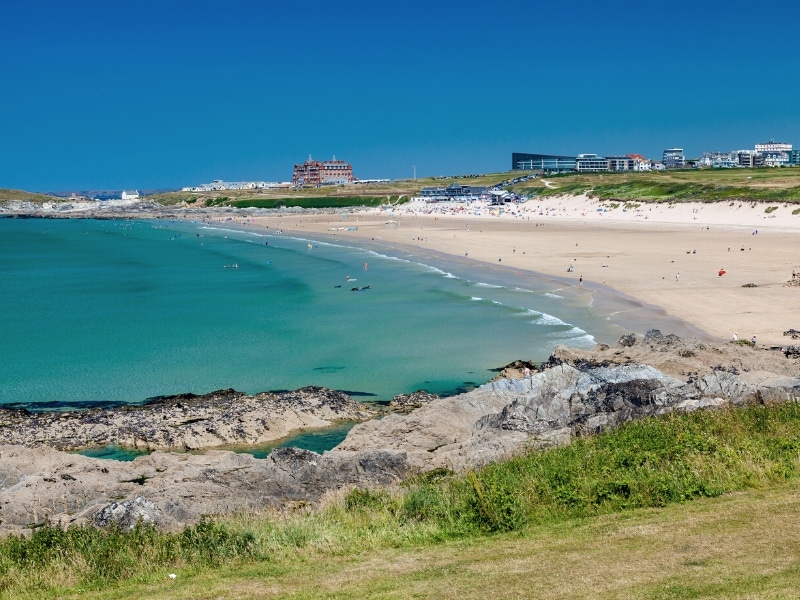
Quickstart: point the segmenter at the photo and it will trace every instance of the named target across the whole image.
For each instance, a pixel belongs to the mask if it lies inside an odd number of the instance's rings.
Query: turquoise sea
[[[592,309],[588,293],[557,281],[478,268],[467,263],[415,255],[412,251],[298,238],[271,230],[256,232],[227,223],[204,224],[191,222],[0,218],[0,403],[35,408],[66,408],[107,403],[137,403],[154,396],[187,392],[202,393],[229,387],[250,393],[315,385],[342,390],[364,399],[388,400],[397,394],[421,389],[448,395],[482,384],[494,375],[493,370],[519,358],[544,361],[557,343],[589,348],[597,341],[612,341],[625,331]]]

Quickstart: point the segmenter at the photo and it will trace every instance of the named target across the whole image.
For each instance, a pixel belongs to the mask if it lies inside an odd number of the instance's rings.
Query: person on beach
[[[736,332],[734,332],[732,337],[732,341],[734,342],[738,341],[738,333]]]
[[[581,275],[579,278],[579,286],[583,287],[582,286],[582,282],[583,280]]]
[[[751,339],[751,343],[755,346],[757,342],[756,341],[756,335],[753,335]]]

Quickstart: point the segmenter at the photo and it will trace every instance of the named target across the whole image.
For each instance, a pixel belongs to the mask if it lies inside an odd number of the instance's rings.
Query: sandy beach
[[[783,346],[792,341],[782,333],[791,328],[800,329],[800,286],[790,284],[794,272],[800,274],[800,215],[792,215],[792,205],[778,205],[778,209],[766,214],[764,204],[732,203],[616,206],[579,196],[564,196],[499,207],[476,204],[414,202],[400,206],[327,215],[284,215],[249,219],[250,224],[297,234],[315,235],[386,248],[413,248],[416,252],[445,255],[485,268],[504,269],[509,276],[537,273],[586,290],[593,298],[596,310],[603,311],[603,301],[622,299],[630,312],[628,323],[635,328],[637,311],[659,310],[694,327],[699,335],[718,341],[733,339],[734,331],[739,339],[751,340],[754,335],[759,346]],[[627,316],[610,313],[624,324]]]

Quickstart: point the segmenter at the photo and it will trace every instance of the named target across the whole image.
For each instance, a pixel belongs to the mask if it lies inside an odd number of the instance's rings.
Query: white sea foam
[[[537,325],[556,326],[564,326],[569,324],[558,318],[554,316],[550,315],[546,313],[540,313],[537,319],[532,322]]]
[[[472,301],[483,301],[484,299],[480,297],[474,297],[474,296],[470,298]]]
[[[562,299],[565,297],[555,294],[551,293],[547,292],[549,293],[544,293],[543,296],[558,299]]]
[[[501,289],[505,286],[498,285],[479,282],[473,284],[478,287],[492,288],[495,289]]]

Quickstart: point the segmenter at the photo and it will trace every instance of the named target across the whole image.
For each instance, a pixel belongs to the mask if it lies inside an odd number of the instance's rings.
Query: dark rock
[[[121,502],[115,502],[102,508],[93,515],[92,520],[97,526],[104,527],[115,525],[125,530],[132,530],[139,523],[156,526],[162,523],[163,515],[153,502],[138,496],[132,499]]]
[[[423,390],[418,390],[408,394],[402,394],[395,396],[389,404],[390,411],[395,412],[407,413],[435,400],[440,396],[431,394]]]
[[[796,345],[790,345],[784,349],[784,353],[787,358],[800,358],[800,346]]]
[[[636,342],[636,338],[635,334],[629,333],[630,334],[625,334],[618,339],[618,345],[625,347],[630,347],[634,346]]]

